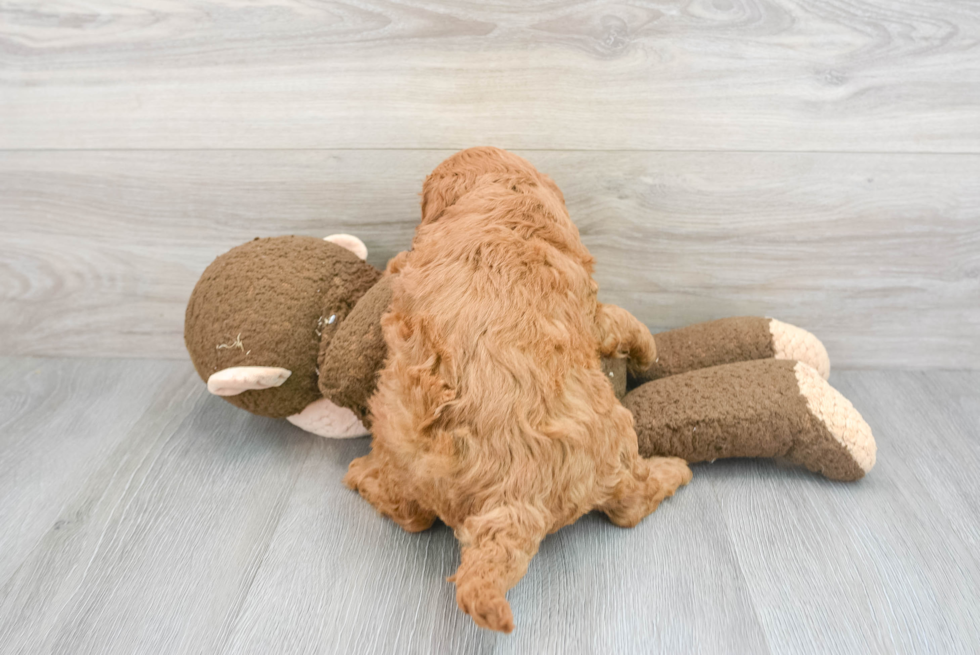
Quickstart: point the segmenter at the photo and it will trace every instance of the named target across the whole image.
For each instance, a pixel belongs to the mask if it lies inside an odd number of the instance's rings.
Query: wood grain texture
[[[283,422],[259,420],[207,395],[195,373],[185,364],[128,362],[120,384],[141,388],[133,382],[151,366],[178,374],[179,378],[157,388],[158,395],[126,403],[146,413],[126,431],[126,438],[102,460],[89,458],[86,463],[93,473],[82,481],[75,476],[73,494],[47,510],[4,517],[4,531],[22,525],[43,529],[43,535],[20,563],[6,550],[3,563],[18,565],[0,591],[0,651],[14,653],[72,653],[211,652],[222,646],[255,574],[310,445],[308,439],[295,437],[296,429]],[[105,390],[87,413],[92,425],[81,437],[97,440],[114,419],[106,411],[127,398]],[[63,434],[53,430],[38,441],[52,450],[64,443]],[[56,475],[39,462],[30,473]],[[5,441],[20,436],[15,427],[4,433]],[[120,363],[101,364],[101,369],[120,369]],[[72,419],[73,412],[58,412],[57,418]],[[85,381],[93,385],[102,378],[90,376]],[[60,362],[60,369],[79,365]]]
[[[182,379],[186,379],[185,367],[169,362],[147,361],[138,364],[93,360],[59,361],[28,359],[0,359],[0,526],[0,580],[1,585],[42,536],[55,524],[77,489],[98,470],[139,421],[156,394],[173,393],[175,369],[180,369]]]
[[[509,594],[518,628],[511,637],[480,630],[456,608],[454,587],[445,580],[459,565],[458,545],[450,530],[441,524],[426,533],[411,535],[381,517],[358,496],[339,484],[350,460],[367,452],[367,441],[355,443],[323,440],[314,447],[230,641],[227,653],[407,652],[493,652],[497,653],[656,652],[674,647],[686,652],[766,652],[765,638],[745,593],[745,587],[709,486],[678,495],[635,530],[620,530],[598,515],[590,516],[546,539],[523,581]]]
[[[876,432],[879,465],[860,483],[841,485],[762,461],[749,465],[731,460],[708,468],[700,478],[714,487],[752,597],[773,652],[975,653],[980,645],[980,565],[976,525],[980,519],[980,488],[975,475],[980,459],[977,431],[980,426],[980,374],[959,372],[929,374],[918,372],[842,371],[830,379],[855,404]]]
[[[0,148],[461,148],[487,141],[508,148],[980,152],[980,6],[976,2],[893,0],[693,0],[632,3],[589,2],[459,3],[429,0],[310,3],[300,0],[243,3],[235,0],[77,2],[73,0],[0,2]]]
[[[770,461],[734,460],[697,465],[693,482],[637,527],[626,531],[593,514],[547,538],[523,581],[509,593],[518,628],[510,637],[478,630],[456,608],[452,585],[444,580],[458,565],[458,544],[442,524],[418,535],[403,532],[339,483],[349,461],[368,450],[367,440],[330,441],[307,435],[285,422],[254,417],[210,396],[187,363],[151,361],[88,361],[5,358],[0,360],[0,508],[0,653],[184,653],[452,652],[499,653],[589,652],[808,653],[975,653],[980,646],[980,486],[974,473],[980,463],[980,372],[835,371],[832,380],[870,420],[879,443],[878,465],[861,483],[835,483]],[[7,481],[37,478],[48,495],[34,503],[22,501],[27,491]],[[60,427],[71,423],[76,445],[66,444]],[[71,448],[74,457],[57,459],[57,450]],[[28,372],[36,372],[36,382],[22,384]],[[149,373],[158,383],[139,386]],[[31,449],[52,459],[23,455]]]
[[[648,153],[522,152],[561,185],[585,243],[597,258],[601,299],[627,307],[656,331],[734,314],[767,315],[808,328],[825,341],[835,366],[980,368],[980,156],[973,155],[886,155],[802,153]],[[408,245],[418,217],[418,193],[424,176],[451,151],[212,151],[206,152],[0,152],[0,354],[162,357],[183,358],[183,307],[198,276],[216,255],[255,236],[353,232],[368,244],[371,262],[379,266]]]

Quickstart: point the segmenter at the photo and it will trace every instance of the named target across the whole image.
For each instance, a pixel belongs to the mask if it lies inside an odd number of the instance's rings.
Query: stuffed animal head
[[[362,242],[349,234],[323,238],[294,236],[254,239],[220,256],[206,269],[194,289],[185,314],[185,343],[198,374],[208,382],[209,390],[237,406],[259,415],[293,420],[318,401],[323,406],[318,365],[355,306],[380,280],[383,273],[363,260],[367,252]],[[343,330],[345,344],[358,340],[354,323]],[[363,426],[349,425],[351,429],[363,434]],[[357,422],[354,415],[348,417],[348,423]]]

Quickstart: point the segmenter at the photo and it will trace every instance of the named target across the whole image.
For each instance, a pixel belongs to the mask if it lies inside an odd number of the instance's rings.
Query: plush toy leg
[[[288,421],[306,431],[327,438],[349,438],[367,436],[369,432],[354,413],[349,409],[338,406],[326,398],[322,398],[308,405],[299,413],[287,417]]]
[[[729,363],[765,359],[776,359],[802,361],[817,370],[825,380],[830,376],[830,362],[823,344],[813,335],[805,330],[770,318],[748,317],[733,317],[684,327],[655,335],[657,359],[647,371],[634,377],[634,385],[690,371]]]
[[[730,457],[783,457],[834,480],[858,480],[875,464],[876,446],[870,428],[847,399],[829,385],[816,370],[804,363],[783,360],[765,359],[706,368],[647,383],[627,394],[622,404],[633,413],[640,454],[644,456],[676,456],[694,462]]]

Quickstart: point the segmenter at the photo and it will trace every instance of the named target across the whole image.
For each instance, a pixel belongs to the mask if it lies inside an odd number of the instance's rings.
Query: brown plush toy
[[[252,413],[287,420],[306,430],[322,436],[341,438],[366,435],[364,406],[374,384],[374,374],[385,358],[379,319],[390,303],[390,292],[382,272],[362,260],[368,255],[362,241],[349,235],[334,235],[325,239],[297,236],[256,239],[219,256],[205,271],[193,291],[185,314],[185,343],[198,374],[207,382],[209,391]]]
[[[185,316],[185,341],[194,365],[211,392],[253,413],[287,420],[319,436],[340,438],[367,435],[370,424],[366,406],[387,353],[379,324],[391,301],[388,275],[365,263],[366,247],[351,235],[336,235],[323,240],[312,237],[280,237],[254,240],[233,249],[210,264],[194,289]],[[824,346],[809,332],[772,319],[745,317],[703,323],[655,335],[658,359],[644,375],[627,380],[626,359],[603,360],[604,369],[622,402],[633,413],[641,455],[677,456],[693,462],[730,457],[782,457],[835,480],[858,480],[874,465],[876,448],[870,428],[847,400],[826,382],[831,367]]]
[[[698,324],[655,335],[658,359],[647,372],[629,382],[633,388],[621,401],[633,414],[641,455],[677,455],[692,463],[729,457],[783,457],[831,479],[849,481],[863,477],[875,464],[876,446],[870,428],[848,400],[826,382],[831,366],[822,342],[805,330],[769,318],[739,317]]]

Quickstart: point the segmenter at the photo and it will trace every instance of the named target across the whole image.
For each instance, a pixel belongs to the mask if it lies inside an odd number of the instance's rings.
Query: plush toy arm
[[[378,374],[383,366],[387,351],[381,328],[381,316],[389,310],[391,302],[391,275],[384,275],[357,303],[341,324],[327,345],[321,348],[318,358],[319,388],[324,397],[339,406],[351,410],[366,427],[371,428],[366,404],[376,387]]]
[[[770,318],[750,317],[733,317],[688,326],[655,335],[657,359],[649,369],[635,376],[634,385],[708,367],[750,360],[771,359],[802,361],[817,370],[825,380],[830,376],[830,362],[823,344],[812,334],[802,329]]]
[[[644,456],[676,456],[694,462],[731,457],[783,457],[834,480],[858,480],[875,464],[876,446],[870,428],[847,399],[834,389],[812,368],[805,363],[784,360],[764,359],[701,369],[646,383],[626,395],[622,404],[633,413],[640,454]]]

